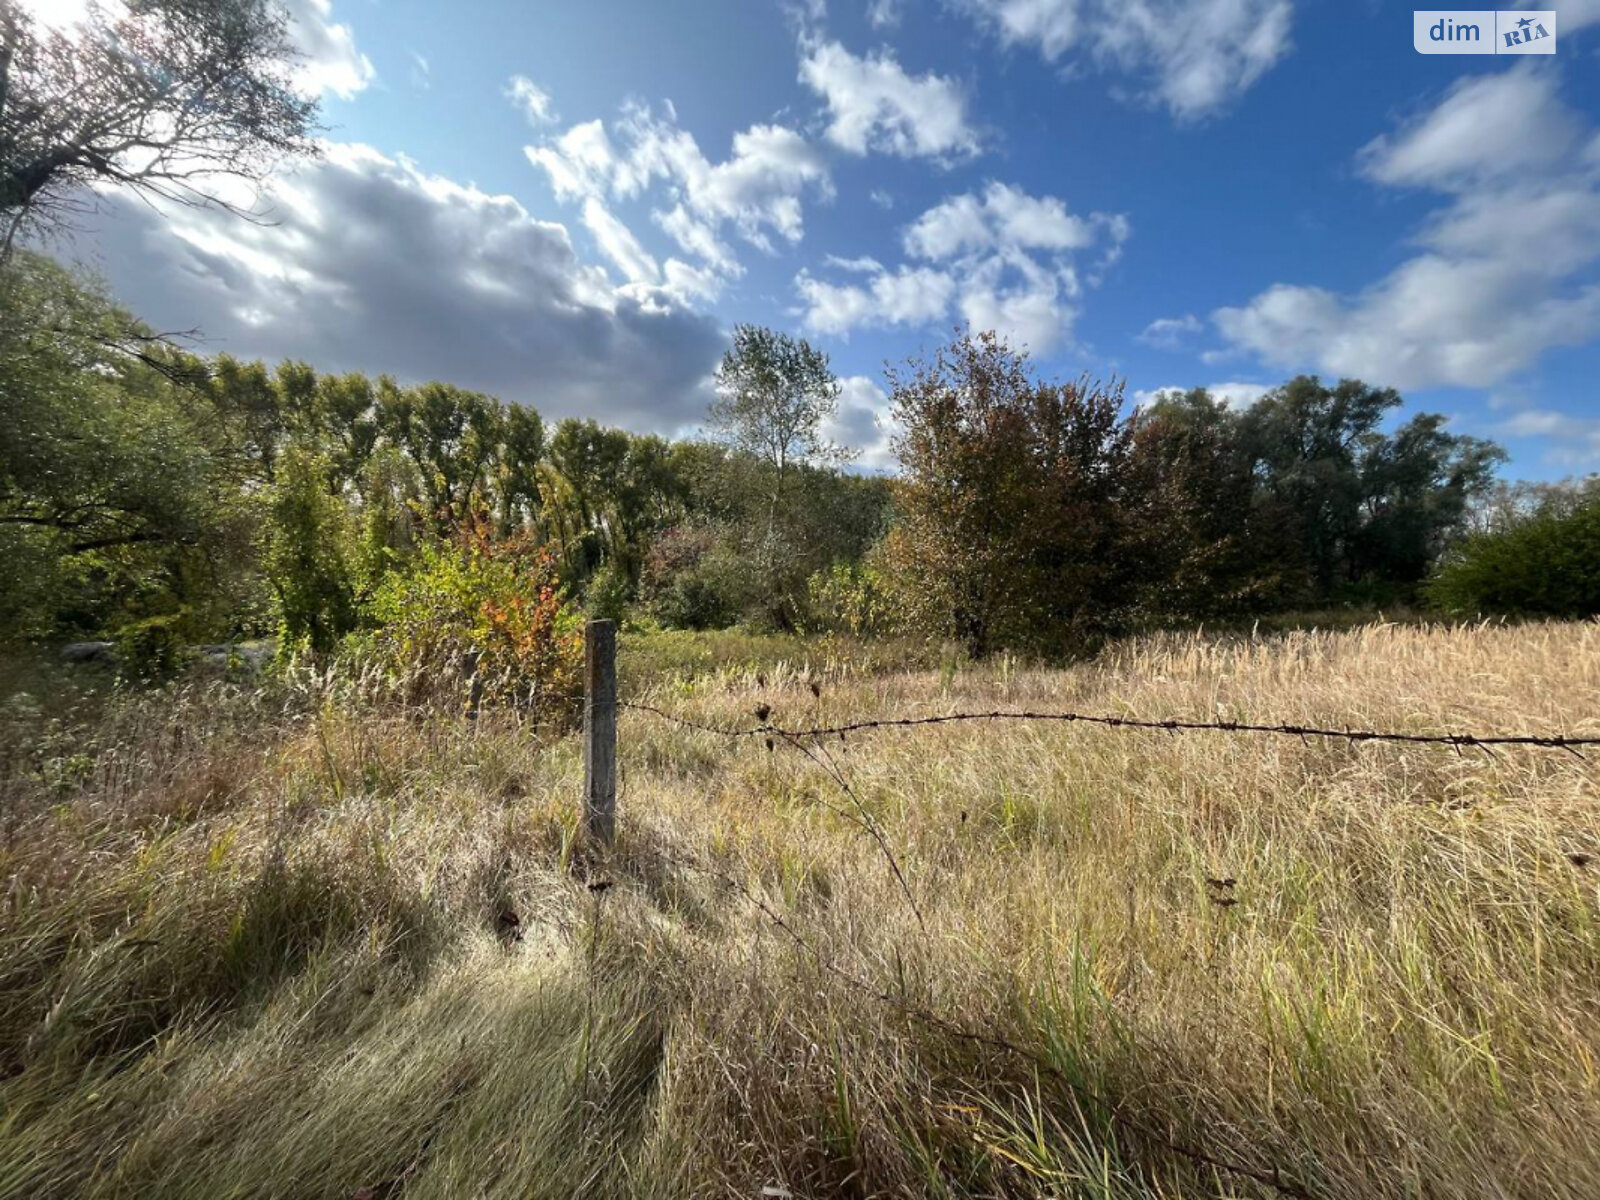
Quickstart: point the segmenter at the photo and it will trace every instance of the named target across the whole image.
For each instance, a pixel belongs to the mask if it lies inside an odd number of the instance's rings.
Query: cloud
[[[1274,388],[1275,385],[1234,381],[1202,385],[1205,391],[1231,408],[1240,409],[1248,407]],[[1132,395],[1137,405],[1146,406],[1169,394],[1183,394],[1190,390],[1186,387],[1169,386],[1150,390],[1135,390]]]
[[[1180,318],[1163,318],[1152,321],[1135,339],[1156,349],[1177,350],[1187,335],[1198,333],[1203,329],[1203,324],[1193,313]]]
[[[888,397],[881,387],[868,377],[857,375],[842,378],[837,412],[832,420],[826,423],[822,432],[829,441],[859,450],[857,465],[871,471],[886,471],[892,469],[896,462],[891,442],[899,427],[890,416]]]
[[[600,119],[574,125],[552,141],[524,148],[529,162],[546,173],[558,199],[585,204],[606,199],[632,200],[659,189],[662,199],[652,211],[653,220],[697,265],[680,262],[670,273],[682,278],[688,272],[715,290],[715,280],[737,277],[743,270],[724,236],[730,230],[747,243],[767,253],[773,250],[772,234],[792,244],[803,237],[803,197],[831,198],[832,188],[824,155],[797,132],[780,125],[755,125],[733,135],[731,155],[719,164],[708,161],[692,134],[678,126],[670,104],[662,116],[639,104],[628,104],[609,130]],[[614,248],[621,245],[619,221],[614,216],[604,223]]]
[[[357,49],[351,26],[333,21],[331,0],[283,0],[291,21],[291,38],[304,57],[296,70],[297,83],[310,94],[333,94],[342,99],[350,99],[370,85],[377,73],[367,56]]]
[[[1545,171],[1569,157],[1582,132],[1581,122],[1557,97],[1552,76],[1523,69],[1467,78],[1457,83],[1437,105],[1394,134],[1382,134],[1359,151],[1358,163],[1366,176],[1383,184],[1461,191],[1529,171]]]
[[[991,181],[982,191],[952,196],[926,211],[903,232],[902,244],[909,261],[890,269],[873,260],[830,260],[828,264],[858,277],[848,283],[829,282],[803,270],[796,279],[805,325],[817,333],[846,334],[855,328],[930,325],[955,316],[978,329],[995,329],[1014,344],[1045,353],[1069,337],[1084,283],[1073,260],[1077,252],[1098,248],[1101,253],[1088,281],[1091,285],[1105,265],[1116,258],[1130,231],[1126,217],[1099,213],[1077,217],[1056,196],[1035,197],[1011,185]]]
[[[413,63],[411,78],[412,85],[423,90],[428,90],[431,86],[431,70],[428,58],[415,51],[409,52]]]
[[[1047,60],[1055,61],[1074,45],[1080,33],[1079,0],[964,0],[961,6],[989,28],[1007,45],[1033,44]]]
[[[818,333],[845,334],[856,328],[878,325],[927,325],[946,315],[957,290],[954,278],[946,272],[902,266],[892,272],[878,266],[865,284],[832,284],[815,278],[805,269],[796,278],[796,287],[806,305],[805,324]]]
[[[910,76],[887,49],[861,58],[836,41],[815,41],[803,46],[799,80],[824,99],[829,111],[828,140],[856,156],[873,151],[909,158],[924,157],[950,163],[977,155],[981,138],[968,120],[966,95],[954,80],[934,74]]]
[[[873,274],[880,273],[883,269],[881,263],[876,259],[870,256],[861,256],[854,258],[846,258],[831,254],[824,256],[824,265],[843,271]]]
[[[524,75],[516,74],[509,79],[504,95],[518,108],[530,125],[536,128],[552,124],[559,120],[550,94]]]
[[[951,0],[1008,45],[1030,45],[1048,61],[1055,62],[1079,48],[1102,68],[1115,69],[1144,81],[1136,90],[1145,100],[1165,106],[1179,120],[1192,120],[1214,113],[1249,88],[1291,49],[1291,0]]]
[[[591,197],[585,200],[582,214],[584,223],[602,251],[632,283],[658,284],[661,279],[660,267],[633,235],[597,198]]]
[[[951,198],[924,213],[905,234],[906,251],[923,258],[944,259],[971,252],[1007,247],[1031,250],[1063,251],[1081,249],[1091,244],[1095,236],[1094,222],[1106,220],[1098,215],[1090,221],[1070,214],[1062,201],[1054,197],[1034,197],[1013,186],[991,182],[982,194],[968,194]]]
[[[866,18],[870,26],[877,30],[887,30],[898,26],[903,16],[903,0],[868,0],[866,8]]]
[[[1309,285],[1276,284],[1242,306],[1219,309],[1212,318],[1229,342],[1274,364],[1366,378],[1403,389],[1448,386],[1490,388],[1536,362],[1549,348],[1586,343],[1600,334],[1600,281],[1594,268],[1600,257],[1600,165],[1572,152],[1587,133],[1559,97],[1554,72],[1518,67],[1498,74],[1473,77],[1455,86],[1429,113],[1362,149],[1357,162],[1366,176],[1384,185],[1425,187],[1446,197],[1412,238],[1417,252],[1385,277],[1352,296]],[[1517,138],[1516,119],[1530,122]]]
[[[673,431],[692,425],[704,410],[707,377],[724,343],[715,321],[681,308],[666,286],[612,285],[602,269],[580,263],[564,226],[534,219],[510,196],[488,194],[361,145],[331,144],[322,158],[285,173],[272,185],[275,225],[254,225],[211,210],[156,211],[120,195],[103,196],[94,262],[128,306],[161,329],[202,326],[203,350],[274,360],[292,356],[331,371],[388,372],[409,381],[442,379],[533,405],[550,416],[583,415],[639,429]]]
[[[1600,467],[1600,418],[1574,416],[1551,410],[1528,409],[1490,427],[1490,434],[1497,437],[1555,439],[1555,443],[1542,455],[1546,463],[1573,468]]]

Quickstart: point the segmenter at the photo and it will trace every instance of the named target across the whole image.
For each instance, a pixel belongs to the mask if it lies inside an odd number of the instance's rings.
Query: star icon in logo
[[[1531,25],[1534,23],[1530,18],[1525,17],[1518,22],[1519,27],[1525,30]]]

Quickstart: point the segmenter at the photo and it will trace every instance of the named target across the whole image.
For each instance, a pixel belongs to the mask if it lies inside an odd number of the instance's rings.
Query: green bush
[[[1474,535],[1448,556],[1428,587],[1428,598],[1439,608],[1457,615],[1484,614],[1584,618],[1600,615],[1600,500],[1592,500],[1563,513],[1549,508],[1497,532]]]
[[[627,615],[632,598],[632,586],[626,572],[618,567],[614,560],[609,560],[589,579],[584,595],[584,608],[587,615],[594,619],[608,619],[620,622]]]
[[[380,585],[366,612],[375,629],[350,644],[357,655],[382,668],[387,685],[411,703],[508,704],[549,717],[565,718],[575,712],[580,689],[583,653],[581,616],[562,601],[553,554],[523,536],[494,539],[483,525],[469,525],[450,540],[425,549],[412,570],[391,572]]]
[[[879,636],[896,632],[905,627],[906,621],[902,606],[887,575],[873,563],[836,563],[827,570],[815,573],[808,581],[809,623],[815,630],[849,634],[855,637]]]
[[[699,630],[727,628],[756,603],[759,585],[752,565],[732,551],[713,531],[706,529],[675,529],[664,532],[646,558],[642,591],[649,612],[668,627]]]
[[[149,617],[129,622],[118,629],[114,638],[119,669],[125,678],[147,681],[155,681],[172,675],[180,664],[184,639],[182,635],[183,613]]]
[[[356,542],[353,518],[343,498],[330,492],[327,485],[328,459],[301,447],[284,455],[271,491],[264,541],[264,566],[280,605],[279,651],[286,656],[304,646],[318,653],[331,651],[345,635],[357,627],[359,616],[353,553]]]

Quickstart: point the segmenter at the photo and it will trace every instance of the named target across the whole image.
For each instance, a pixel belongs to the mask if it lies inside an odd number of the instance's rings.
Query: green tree
[[[1136,517],[1126,502],[1130,433],[1120,419],[1121,387],[1036,382],[1025,358],[992,333],[962,334],[932,357],[890,374],[892,408],[902,430],[894,444],[903,470],[896,497],[900,519],[891,536],[890,560],[905,577],[924,623],[934,630],[953,634],[976,656],[1005,647],[1059,653],[1118,625],[1131,605],[1137,563],[1128,550],[1129,529]]]
[[[1494,615],[1539,616],[1578,619],[1600,616],[1600,497],[1592,493],[1570,505],[1555,496],[1532,513],[1492,531],[1473,534],[1448,554],[1427,588],[1429,599],[1445,611],[1462,616]]]
[[[331,651],[359,622],[356,538],[352,512],[341,497],[328,491],[329,462],[308,448],[291,447],[285,454],[268,502],[269,521],[265,535],[265,568],[280,605],[280,654],[304,645],[319,653]]]
[[[1361,464],[1363,522],[1351,548],[1350,576],[1357,581],[1378,582],[1405,592],[1425,580],[1446,549],[1466,532],[1473,504],[1489,494],[1497,467],[1507,459],[1503,450],[1492,442],[1445,432],[1446,418],[1435,414],[1420,414],[1387,437],[1370,437]]]
[[[386,376],[378,382],[377,401],[381,432],[405,453],[417,469],[427,516],[439,532],[454,528],[487,499],[486,492],[502,440],[503,421],[501,405],[493,397],[437,382],[404,389]]]
[[[517,529],[530,524],[537,518],[541,505],[539,465],[545,453],[545,426],[538,413],[526,405],[512,404],[505,408],[495,481],[502,535],[508,536]]]
[[[1255,483],[1239,434],[1239,416],[1202,388],[1165,394],[1135,413],[1131,419],[1130,487],[1140,495],[1150,518],[1141,523],[1138,551],[1141,573],[1139,605],[1143,615],[1156,621],[1194,620],[1243,611],[1259,603],[1263,583],[1252,553],[1259,534],[1250,517]]]
[[[175,362],[150,334],[92,283],[33,253],[17,252],[0,273],[0,540],[11,564],[31,563],[27,571],[7,571],[7,607],[25,631],[40,633],[61,622],[70,628],[89,629],[158,608],[202,607],[194,589],[229,572],[240,534],[240,497],[211,441],[203,404],[187,386],[174,382]]]
[[[739,325],[716,373],[717,396],[708,413],[710,430],[739,457],[750,460],[742,482],[758,489],[762,508],[758,516],[741,496],[738,535],[745,544],[738,553],[748,557],[757,578],[763,620],[787,629],[795,625],[805,605],[808,570],[799,569],[812,557],[812,536],[818,528],[806,511],[814,499],[805,485],[815,483],[818,470],[843,465],[854,455],[826,438],[825,426],[836,415],[841,387],[825,354],[802,339],[754,325]]]
[[[623,474],[629,450],[629,437],[624,431],[604,428],[594,421],[569,418],[559,422],[549,444],[549,461],[559,475],[559,485],[550,491],[552,524],[561,547],[565,576],[574,583],[583,583],[602,565],[613,542],[609,500]]]
[[[1385,413],[1402,402],[1397,392],[1346,379],[1331,389],[1315,376],[1301,376],[1263,396],[1242,418],[1241,435],[1259,485],[1256,494],[1256,524],[1277,532],[1274,554],[1283,564],[1283,600],[1291,603],[1328,600],[1345,577],[1350,542],[1359,528],[1363,493],[1360,462],[1366,440],[1373,435]]]
[[[725,354],[716,373],[717,399],[709,406],[709,422],[713,431],[731,447],[754,456],[770,468],[769,524],[774,523],[792,469],[799,464],[834,464],[848,461],[849,453],[826,438],[822,428],[836,413],[841,386],[832,372],[827,355],[803,340],[756,325],[736,325],[732,346]]]
[[[1281,603],[1335,602],[1362,588],[1395,595],[1423,579],[1445,545],[1464,530],[1471,504],[1487,492],[1503,453],[1491,443],[1444,432],[1444,418],[1422,413],[1390,436],[1379,429],[1383,417],[1402,402],[1397,392],[1346,379],[1331,388],[1314,376],[1301,376],[1267,394],[1241,417],[1240,432],[1257,481],[1252,522],[1265,538],[1256,548],[1282,583]]]

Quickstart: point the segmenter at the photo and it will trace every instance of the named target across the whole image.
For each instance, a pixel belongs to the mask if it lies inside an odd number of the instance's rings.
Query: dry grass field
[[[724,739],[630,710],[621,721],[621,836],[608,856],[578,838],[579,741],[488,713],[477,722],[372,710],[341,698],[337,680],[248,691],[216,682],[103,699],[77,713],[10,700],[2,734],[7,807],[0,934],[0,1197],[295,1197],[844,1196],[1235,1197],[1595,1197],[1600,1181],[1600,758],[1518,748],[1487,753],[1215,733],[1173,734],[1064,725],[978,724],[860,734],[812,751]],[[628,679],[630,698],[702,721],[748,726],[762,703],[787,727],[967,709],[1025,708],[1431,731],[1600,733],[1600,625],[1449,629],[1386,626],[1265,638],[1170,637],[1122,644],[1076,670],[1030,671],[1011,664],[886,673],[797,647],[787,663]]]

